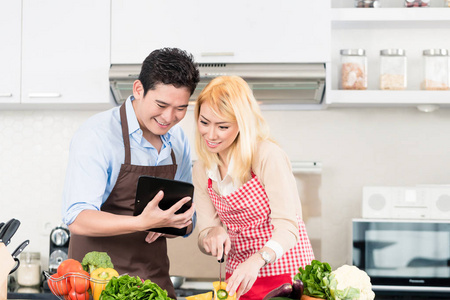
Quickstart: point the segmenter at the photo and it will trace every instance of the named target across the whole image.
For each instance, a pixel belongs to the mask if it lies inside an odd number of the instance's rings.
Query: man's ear
[[[140,80],[135,80],[133,84],[133,95],[135,99],[142,99],[144,96],[144,88]]]

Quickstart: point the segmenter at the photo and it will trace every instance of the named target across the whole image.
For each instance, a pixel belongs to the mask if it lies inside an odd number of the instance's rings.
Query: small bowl
[[[170,276],[170,278],[172,282],[175,289],[176,289],[180,288],[185,281],[186,278],[182,276]]]

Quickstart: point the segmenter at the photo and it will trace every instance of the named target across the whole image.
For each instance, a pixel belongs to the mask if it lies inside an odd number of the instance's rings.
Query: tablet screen
[[[167,210],[183,198],[189,196],[193,198],[194,187],[191,183],[143,175],[139,177],[135,201],[134,216],[140,215],[146,206],[156,195],[161,189],[164,193],[164,197],[160,202],[158,206],[163,210]],[[162,228],[153,228],[148,231],[152,231],[176,235],[185,235],[187,228],[180,229],[168,227]],[[180,214],[188,210],[192,204],[192,200],[180,207],[176,214]]]

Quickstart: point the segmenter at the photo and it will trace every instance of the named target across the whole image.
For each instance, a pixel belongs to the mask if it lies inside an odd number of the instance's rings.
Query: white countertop
[[[209,290],[213,290],[213,288],[212,281],[192,281],[186,280],[181,286],[180,288],[183,289],[190,289]]]

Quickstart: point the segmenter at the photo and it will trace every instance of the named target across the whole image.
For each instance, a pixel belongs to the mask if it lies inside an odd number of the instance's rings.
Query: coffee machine
[[[50,234],[50,247],[49,266],[49,270],[50,274],[56,273],[58,267],[62,262],[68,258],[68,249],[70,237],[70,231],[66,225],[60,225],[52,230]]]

